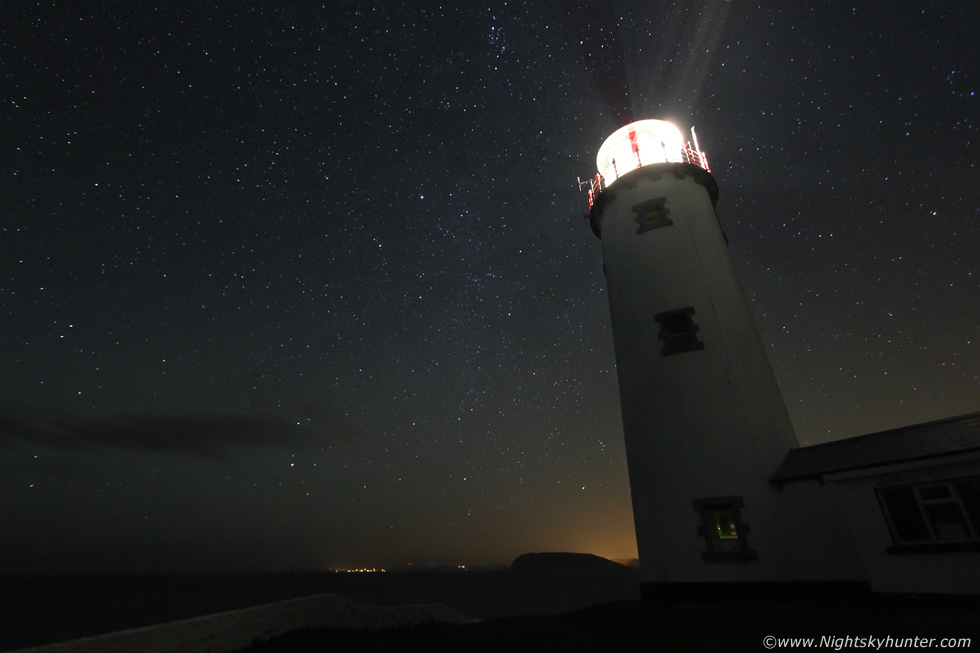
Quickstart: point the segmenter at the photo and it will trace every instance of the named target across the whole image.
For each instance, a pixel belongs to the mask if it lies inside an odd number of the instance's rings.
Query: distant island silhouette
[[[518,556],[511,564],[510,570],[549,570],[588,569],[622,569],[625,565],[596,555],[585,553],[555,552],[544,552],[540,553],[528,553]]]

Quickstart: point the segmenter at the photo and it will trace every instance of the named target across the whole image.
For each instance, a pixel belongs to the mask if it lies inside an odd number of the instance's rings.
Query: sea
[[[444,603],[466,617],[485,620],[511,616],[558,614],[608,602],[639,599],[639,580],[636,568],[617,569],[425,571],[282,573],[252,574],[103,576],[0,576],[0,652],[173,621],[316,594],[335,593],[352,600],[378,605]]]

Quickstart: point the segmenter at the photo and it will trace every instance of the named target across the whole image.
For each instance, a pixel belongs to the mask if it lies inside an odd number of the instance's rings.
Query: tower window
[[[695,312],[693,306],[681,309],[656,314],[654,318],[661,327],[658,336],[665,345],[661,350],[663,356],[684,352],[704,349],[704,344],[699,341],[696,334],[699,328],[693,321],[692,317]]]
[[[877,490],[878,499],[897,550],[924,545],[923,551],[938,545],[980,543],[980,476],[953,481],[881,488]]]
[[[666,205],[666,197],[660,197],[635,205],[633,208],[636,214],[637,230],[638,235],[654,229],[672,225],[673,223],[669,216],[669,210]]]
[[[698,534],[704,538],[707,547],[702,553],[702,557],[705,562],[741,562],[757,560],[757,553],[749,548],[747,536],[750,532],[749,526],[742,521],[740,511],[744,506],[742,498],[737,496],[693,500],[693,509],[700,514],[701,522],[697,530]]]

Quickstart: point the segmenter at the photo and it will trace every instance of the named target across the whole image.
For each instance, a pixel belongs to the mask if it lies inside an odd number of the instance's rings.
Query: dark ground
[[[515,616],[559,614],[602,603],[640,598],[637,571],[623,567],[615,569],[441,572],[338,573],[157,576],[104,576],[0,577],[0,651],[50,643],[221,612],[322,593],[334,593],[355,601],[377,605],[399,605],[419,603],[444,603],[468,618],[487,619]]]
[[[294,633],[250,649],[247,653],[275,653],[315,651],[652,651],[656,653],[688,650],[765,651],[763,637],[816,637],[815,649],[821,636],[972,637],[974,651],[980,648],[980,597],[950,601],[927,599],[888,600],[877,596],[834,602],[803,599],[795,602],[690,603],[669,607],[640,602],[637,570],[566,570],[385,573],[381,574],[278,574],[191,576],[0,577],[0,651],[147,625],[320,593],[336,593],[356,601],[380,605],[445,603],[464,616],[484,621],[463,626],[441,624],[377,632],[326,631]],[[772,650],[790,650],[787,645]]]
[[[272,653],[408,651],[506,651],[510,653],[524,651],[749,651],[804,649],[805,645],[776,644],[773,648],[765,646],[764,638],[769,635],[779,638],[812,637],[817,640],[810,646],[827,650],[895,650],[898,646],[844,645],[843,640],[821,647],[820,637],[915,637],[936,638],[931,648],[940,649],[940,639],[970,637],[973,649],[980,646],[980,605],[975,598],[966,601],[944,602],[921,600],[887,601],[871,597],[862,601],[780,604],[751,603],[729,604],[694,604],[666,607],[635,601],[620,601],[553,616],[509,617],[468,625],[432,625],[376,632],[314,631],[293,633],[248,649],[248,653]],[[960,644],[958,650],[969,650],[972,646]],[[901,648],[914,648],[908,642]]]

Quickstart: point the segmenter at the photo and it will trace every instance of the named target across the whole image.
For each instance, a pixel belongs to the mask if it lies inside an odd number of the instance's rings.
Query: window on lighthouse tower
[[[714,536],[720,541],[733,540],[737,540],[739,536],[734,511],[730,506],[723,505],[721,506],[710,507],[706,509],[708,520]]]
[[[694,307],[687,307],[657,314],[653,317],[660,326],[660,331],[658,335],[664,345],[660,352],[663,356],[684,352],[704,349],[704,344],[699,341],[696,334],[699,328],[693,321]]]
[[[747,535],[752,531],[742,519],[741,510],[744,506],[742,498],[737,496],[693,500],[693,507],[700,515],[700,524],[697,528],[698,534],[704,539],[705,549],[702,553],[702,557],[705,562],[747,562],[757,560],[757,553],[748,546]]]
[[[673,221],[669,218],[670,213],[666,203],[666,197],[660,197],[643,202],[632,207],[636,214],[637,230],[637,235],[659,228],[673,225]]]

